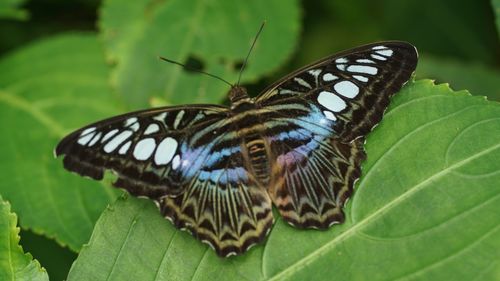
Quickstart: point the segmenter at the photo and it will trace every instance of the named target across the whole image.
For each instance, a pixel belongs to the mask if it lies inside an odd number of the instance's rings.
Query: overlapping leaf
[[[489,99],[493,100],[500,101],[500,71],[490,67],[477,63],[463,62],[456,60],[448,59],[444,59],[428,54],[422,54],[419,59],[419,62],[417,70],[417,77],[422,78],[427,78],[438,79],[439,82],[448,82],[454,89],[467,89],[477,95],[487,95]]]
[[[5,1],[0,1],[0,18],[8,19],[23,20],[27,19],[29,13],[25,10],[20,8],[21,5],[24,4],[25,0],[3,0]]]
[[[201,61],[205,71],[218,75],[231,82],[235,82],[242,62],[263,19],[268,21],[241,81],[253,81],[260,75],[272,72],[286,60],[294,49],[299,31],[299,12],[298,1],[278,0],[261,0],[244,2],[192,0],[151,1],[143,0],[138,1],[106,0],[101,11],[100,29],[106,46],[109,59],[117,64],[113,74],[113,84],[132,108],[144,107],[151,97],[161,97],[169,103],[177,104],[186,103],[211,103],[222,100],[230,89],[224,83],[214,82],[213,78],[190,73],[177,66],[160,62],[157,57],[162,56],[185,63],[190,59]]]
[[[82,251],[70,273],[69,280],[105,279],[118,280],[125,278],[136,280],[386,280],[492,280],[499,276],[500,230],[498,215],[500,211],[500,143],[500,104],[471,96],[466,92],[453,92],[445,85],[434,86],[428,79],[409,84],[395,97],[380,126],[371,133],[366,144],[368,158],[363,167],[363,176],[346,210],[348,221],[327,231],[300,231],[278,220],[265,244],[254,248],[242,256],[226,259],[218,258],[213,251],[184,232],[178,231],[160,216],[153,204],[144,199],[126,198],[119,200],[102,215],[97,224],[90,243]]]
[[[495,15],[496,21],[496,26],[498,35],[500,38],[500,0],[491,0],[492,6]]]
[[[34,44],[9,55],[0,61],[0,124],[3,136],[0,140],[0,152],[2,156],[0,163],[0,194],[12,203],[13,208],[20,217],[22,227],[31,229],[52,238],[74,250],[78,250],[89,238],[96,220],[107,203],[114,199],[116,192],[97,183],[71,174],[65,171],[60,160],[54,159],[52,152],[58,141],[68,132],[97,119],[117,113],[116,100],[112,98],[108,84],[108,69],[104,62],[101,50],[95,35],[88,34],[62,36]]]
[[[17,226],[17,216],[11,212],[10,204],[2,199],[0,195],[0,280],[30,280],[34,281],[41,280],[49,280],[46,272],[40,265],[29,253],[24,253],[23,250],[19,244],[20,239],[19,234],[20,229]]]

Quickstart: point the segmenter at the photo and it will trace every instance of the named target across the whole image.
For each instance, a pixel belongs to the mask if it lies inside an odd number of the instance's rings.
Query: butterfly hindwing
[[[300,141],[295,140],[292,145],[286,141],[273,141],[273,147],[276,152],[282,152],[277,158],[276,164],[280,167],[279,176],[282,180],[277,185],[271,186],[269,192],[273,201],[283,218],[291,224],[300,228],[312,228],[325,229],[335,223],[340,223],[344,221],[343,207],[345,202],[351,195],[355,181],[361,175],[360,165],[365,156],[363,149],[363,139],[357,139],[349,143],[343,143],[337,138],[328,138],[312,134],[308,137],[302,137]]]
[[[201,129],[214,126],[223,121],[226,113],[226,108],[215,106],[191,106],[189,107],[169,107],[135,112],[115,117],[92,124],[70,134],[59,143],[55,151],[56,156],[64,155],[64,165],[66,169],[98,180],[102,179],[105,170],[111,170],[118,175],[115,186],[125,188],[132,194],[156,198],[166,195],[181,193],[183,184],[191,178],[190,172],[209,154],[206,150],[199,149],[194,151],[193,145],[204,146],[200,144],[189,144],[191,140],[200,133]]]
[[[273,223],[272,202],[267,192],[245,168],[245,163],[238,148],[228,152],[228,157],[220,162],[224,167],[216,168],[210,164],[203,167],[190,184],[185,187],[185,191],[182,195],[174,197],[165,197],[160,203],[163,215],[172,220],[176,227],[189,230],[196,238],[210,245],[221,256],[229,256],[235,254],[241,254],[255,244],[263,240],[268,233]]]
[[[258,104],[274,114],[266,121],[270,128],[269,139],[276,159],[273,177],[281,180],[269,189],[270,196],[285,220],[298,227],[325,228],[334,223],[341,223],[344,218],[342,207],[352,192],[355,180],[360,176],[360,165],[365,156],[363,145],[364,136],[380,121],[392,95],[396,93],[410,78],[416,66],[417,56],[415,48],[409,44],[401,42],[381,42],[360,47],[329,57],[295,72],[274,84],[255,99]]]

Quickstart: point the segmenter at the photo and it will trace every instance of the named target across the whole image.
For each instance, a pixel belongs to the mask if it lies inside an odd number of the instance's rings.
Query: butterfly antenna
[[[244,69],[245,69],[246,66],[250,55],[257,41],[257,40],[261,33],[265,25],[266,21],[263,21],[253,41],[251,46],[243,63],[240,69],[238,80],[236,85],[239,86],[241,77]]]
[[[227,84],[232,87],[235,86],[226,80],[218,76],[201,70],[192,68],[186,65],[176,61],[159,56],[158,58],[164,61],[174,64],[178,65],[189,71],[192,71],[198,73],[204,74],[217,79]]]

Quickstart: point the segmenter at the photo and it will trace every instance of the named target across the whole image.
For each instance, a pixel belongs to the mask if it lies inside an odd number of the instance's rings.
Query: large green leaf
[[[20,229],[17,226],[17,216],[11,212],[10,205],[9,203],[4,201],[0,195],[0,280],[49,280],[47,273],[40,265],[29,253],[24,253],[22,248],[19,244],[20,239],[19,234]]]
[[[213,78],[202,75],[189,73],[178,66],[167,64],[156,59],[160,55],[183,63],[190,57],[203,61],[205,71],[218,75],[232,82],[236,81],[239,68],[262,21],[267,20],[267,25],[259,40],[243,77],[242,82],[253,81],[263,74],[273,71],[288,58],[295,46],[299,30],[299,12],[298,1],[280,0],[233,1],[180,0],[158,1],[138,0],[140,1],[106,0],[101,11],[100,29],[105,42],[110,60],[117,64],[113,76],[113,83],[131,107],[143,107],[151,97],[161,97],[169,103],[198,103],[219,101],[227,94],[228,86],[223,83],[214,82]]]
[[[12,203],[14,209],[21,219],[21,226],[55,239],[61,244],[67,245],[74,250],[78,250],[84,242],[88,241],[95,222],[107,203],[115,197],[116,191],[90,180],[81,178],[64,170],[61,161],[54,159],[52,152],[58,141],[69,131],[97,119],[117,113],[116,101],[112,97],[107,83],[108,69],[104,62],[101,49],[94,34],[62,36],[34,44],[15,52],[0,60],[0,126],[3,136],[0,140],[0,153],[2,157],[0,164],[0,194]]]
[[[463,92],[453,92],[445,85],[435,85],[428,79],[409,84],[395,97],[381,124],[369,136],[366,145],[368,158],[363,167],[363,175],[346,210],[348,221],[327,231],[301,230],[290,227],[279,218],[265,244],[257,246],[242,256],[226,259],[218,258],[213,251],[184,232],[178,231],[160,215],[154,204],[144,199],[122,198],[105,211],[99,220],[88,246],[84,247],[70,272],[69,280],[330,280],[386,280],[390,279],[421,280],[495,280],[500,276],[500,228],[499,224],[500,196],[500,104]]]

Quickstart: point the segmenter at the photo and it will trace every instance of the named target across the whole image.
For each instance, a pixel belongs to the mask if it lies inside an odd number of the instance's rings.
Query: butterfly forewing
[[[65,137],[57,146],[55,152],[56,156],[64,155],[64,165],[66,169],[98,180],[102,179],[105,170],[111,170],[118,175],[115,186],[125,188],[132,194],[157,198],[167,195],[174,195],[183,191],[183,184],[191,179],[193,170],[197,170],[209,153],[206,148],[205,144],[191,140],[202,138],[204,133],[212,133],[202,130],[211,127],[218,127],[218,123],[223,122],[226,115],[227,109],[223,107],[213,106],[194,106],[188,107],[169,107],[130,113],[101,121],[78,130]]]
[[[416,66],[417,56],[415,48],[409,44],[401,42],[381,42],[360,47],[329,57],[293,73],[273,85],[256,98],[256,103],[274,114],[266,120],[269,128],[268,138],[276,159],[274,177],[281,180],[275,185],[270,187],[270,196],[285,220],[298,227],[325,228],[334,223],[342,222],[344,218],[342,207],[352,192],[355,180],[360,176],[360,165],[365,156],[362,145],[364,136],[380,121],[392,95],[396,93],[410,78]]]
[[[402,42],[381,42],[352,49],[322,60],[293,73],[271,86],[257,98],[257,103],[272,110],[277,110],[284,116],[291,118],[301,118],[309,122],[318,124],[324,118],[331,121],[329,127],[344,141],[350,141],[358,137],[366,135],[381,119],[384,111],[389,103],[389,98],[401,88],[403,84],[407,82],[415,69],[417,61],[416,49],[410,44]],[[317,110],[322,112],[318,119],[307,118],[300,113],[309,114],[297,108],[300,103],[306,105],[312,104],[317,106]]]

